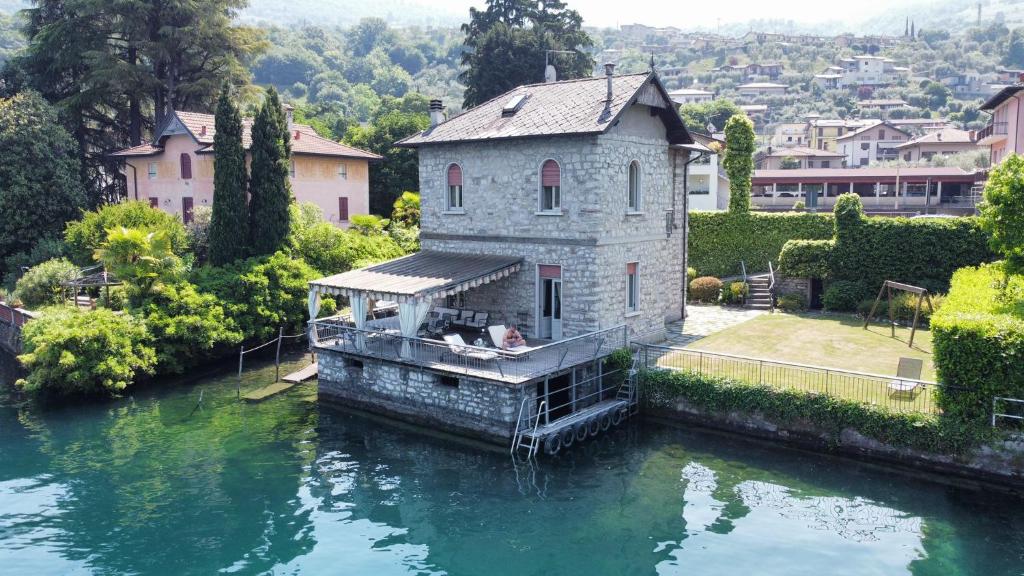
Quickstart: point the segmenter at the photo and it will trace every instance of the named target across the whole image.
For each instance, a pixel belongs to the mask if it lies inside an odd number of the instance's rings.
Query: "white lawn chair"
[[[443,335],[444,341],[449,344],[449,349],[455,354],[480,360],[497,360],[500,356],[498,353],[471,347],[465,343],[461,335],[456,334]]]
[[[901,357],[898,364],[897,379],[892,380],[888,385],[889,395],[894,397],[904,395],[913,397],[917,388],[921,386],[920,379],[923,367],[923,360],[905,357]]]

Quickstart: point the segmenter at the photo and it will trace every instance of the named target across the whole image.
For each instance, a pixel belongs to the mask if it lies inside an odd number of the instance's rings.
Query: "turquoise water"
[[[296,574],[607,575],[828,574],[1003,575],[1024,572],[1024,505],[994,493],[956,489],[842,461],[767,447],[739,439],[644,423],[616,431],[557,459],[542,459],[537,468],[515,467],[506,452],[318,405],[314,385],[305,385],[260,404],[242,404],[235,400],[236,379],[229,373],[178,386],[148,387],[120,401],[47,410],[0,395],[0,574]],[[243,391],[272,379],[272,367],[246,373]]]

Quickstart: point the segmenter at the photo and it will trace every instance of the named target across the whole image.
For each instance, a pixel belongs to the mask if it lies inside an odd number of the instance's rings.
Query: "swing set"
[[[883,295],[887,294],[889,319],[891,330],[891,336],[895,339],[895,312],[893,298],[893,290],[901,290],[909,293],[918,294],[908,347],[912,347],[919,319],[923,301],[927,301],[929,312],[935,313],[928,289],[892,281],[886,280],[883,284],[869,313],[865,319],[863,328],[866,330],[878,307]]]

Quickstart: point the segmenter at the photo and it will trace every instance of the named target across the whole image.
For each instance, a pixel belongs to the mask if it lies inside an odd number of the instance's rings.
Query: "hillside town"
[[[760,20],[764,7],[749,6],[748,21],[711,6],[715,21],[607,24],[600,9],[580,3],[491,0],[458,7],[457,26],[443,18],[445,5],[385,0],[372,9],[357,3],[200,0],[192,3],[16,0],[0,4],[0,465],[0,562],[5,574],[413,573],[422,574],[1016,574],[1024,560],[1024,362],[1024,27],[1008,0],[942,5],[960,16],[947,26],[914,3],[864,4],[859,27],[813,17]],[[327,23],[347,10],[374,13],[345,24]],[[629,16],[649,15],[653,4],[639,0]]]

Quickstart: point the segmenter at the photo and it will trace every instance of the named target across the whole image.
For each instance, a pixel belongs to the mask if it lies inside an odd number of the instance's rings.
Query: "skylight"
[[[502,116],[510,116],[516,113],[522,106],[527,98],[527,93],[521,93],[511,97],[504,106],[502,110]]]

